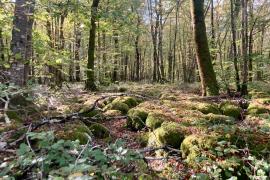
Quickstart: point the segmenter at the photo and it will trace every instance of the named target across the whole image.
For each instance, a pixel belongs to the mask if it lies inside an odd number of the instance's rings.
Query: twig
[[[87,143],[79,154],[75,162],[75,166],[77,166],[78,161],[82,154],[87,148],[88,147],[90,142],[91,142],[91,138],[89,136]]]

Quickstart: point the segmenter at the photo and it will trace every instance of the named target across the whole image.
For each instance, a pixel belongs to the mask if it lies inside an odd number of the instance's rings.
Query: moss
[[[249,115],[257,115],[267,113],[269,113],[269,109],[266,108],[260,105],[254,104],[250,104],[247,110]]]
[[[112,117],[117,116],[121,116],[122,114],[122,112],[118,110],[108,110],[103,114],[106,116]]]
[[[256,100],[258,101],[258,102],[265,105],[270,105],[270,98],[261,98]]]
[[[12,120],[13,120],[18,123],[22,123],[23,122],[22,117],[20,117],[19,113],[16,111],[15,111],[9,110],[11,111],[7,111],[6,113],[8,117]]]
[[[210,113],[211,114],[207,114],[205,117],[209,124],[233,124],[235,121],[236,120],[232,117],[223,115],[219,115]]]
[[[148,145],[151,146],[162,146],[167,145],[175,148],[179,148],[180,145],[184,138],[184,132],[182,127],[178,123],[172,122],[164,122],[161,127],[158,128],[152,132],[149,136]]]
[[[91,118],[98,118],[103,116],[102,112],[99,110],[92,110],[94,111],[86,112],[82,113],[83,116]]]
[[[147,118],[148,114],[147,112],[146,112],[142,109],[136,108],[132,108],[134,109],[130,109],[128,113],[127,126],[128,127],[132,129],[133,130],[139,130],[143,128],[144,126],[145,128],[145,122]]]
[[[124,114],[126,114],[129,110],[129,106],[127,104],[120,102],[113,102],[109,104],[104,107],[104,110],[118,110],[122,112]]]
[[[237,119],[241,116],[241,113],[242,109],[236,105],[231,102],[227,101],[220,104],[220,109],[224,115],[233,117]]]
[[[166,94],[162,94],[160,98],[160,100],[166,100],[175,101],[178,99],[173,95],[169,94],[165,93]]]
[[[89,128],[93,135],[97,138],[104,139],[109,137],[110,135],[110,134],[109,130],[102,125],[97,123],[94,124],[89,127]]]
[[[214,114],[220,114],[220,112],[218,108],[215,104],[201,103],[200,103],[196,105],[195,109],[196,109],[205,114],[213,113]]]
[[[119,97],[115,99],[114,98],[113,103],[118,103],[119,102],[127,104],[129,107],[130,108],[132,108],[138,105],[138,103],[136,99],[132,97]]]
[[[142,147],[146,147],[148,142],[149,137],[149,133],[147,132],[145,133],[141,133],[137,138],[137,140]]]
[[[69,123],[65,124],[65,126],[60,130],[55,133],[56,137],[56,138],[60,139],[69,140],[76,141],[74,140],[79,140],[80,142],[80,144],[86,144],[88,140],[91,133],[91,132],[87,126],[79,122],[75,123]]]
[[[164,122],[165,118],[163,114],[157,113],[152,113],[154,112],[150,113],[149,114],[146,120],[146,126],[152,129],[155,129],[161,126],[162,123]]]
[[[200,157],[202,149],[203,150],[207,150],[212,148],[212,147],[216,142],[216,138],[215,138],[211,136],[192,135],[191,135],[188,135],[183,141],[180,148],[182,152],[182,157],[185,158],[186,158],[187,163],[192,166],[196,166],[196,160],[199,156]]]

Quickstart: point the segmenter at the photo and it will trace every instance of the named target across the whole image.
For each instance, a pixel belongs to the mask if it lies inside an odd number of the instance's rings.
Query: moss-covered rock
[[[218,105],[213,104],[203,103],[198,103],[194,108],[203,113],[203,114],[207,114],[211,113],[216,114],[220,114],[220,112],[217,106]]]
[[[270,105],[270,98],[261,98],[256,100],[258,101],[258,102],[265,105]]]
[[[127,104],[120,102],[114,102],[110,103],[104,107],[104,110],[118,110],[122,112],[124,114],[126,114],[129,110],[129,106]]]
[[[235,122],[235,118],[229,116],[221,115],[214,114],[210,113],[211,114],[208,114],[204,116],[206,120],[207,120],[209,124],[233,124]]]
[[[268,113],[270,112],[269,109],[268,109],[261,105],[255,104],[250,104],[247,110],[249,115],[257,115],[261,114]]]
[[[160,127],[156,129],[149,135],[148,146],[162,146],[167,145],[175,148],[179,148],[180,145],[184,138],[185,134],[185,132],[182,127],[178,123],[172,122],[164,122],[161,127]]]
[[[241,113],[242,109],[238,106],[232,103],[232,102],[227,101],[220,104],[220,109],[224,115],[233,117],[237,119],[241,116]]]
[[[165,100],[176,101],[177,99],[174,95],[166,93],[164,94],[162,94],[160,98],[160,100]]]
[[[149,137],[149,133],[147,132],[145,133],[141,133],[137,138],[137,140],[142,147],[148,146],[147,145]]]
[[[216,138],[215,138],[211,136],[192,135],[188,135],[183,141],[181,145],[182,157],[186,159],[187,163],[192,166],[196,166],[196,160],[199,156],[200,157],[202,151],[205,150],[211,149],[212,147],[216,142]]]
[[[129,107],[130,108],[132,108],[138,105],[138,103],[136,99],[137,98],[129,97],[116,97],[118,98],[114,99],[112,103],[118,103],[119,102],[127,104]]]
[[[110,133],[108,129],[102,125],[97,123],[93,123],[95,124],[92,124],[89,128],[93,135],[97,138],[104,139],[104,138],[108,138],[110,135]]]
[[[165,120],[165,116],[163,114],[151,112],[151,114],[150,112],[146,120],[146,126],[152,129],[155,129],[161,126],[161,125],[164,121]]]
[[[63,128],[62,128],[55,133],[56,138],[60,139],[69,140],[76,141],[74,140],[79,140],[80,142],[80,144],[86,144],[88,140],[90,135],[91,135],[91,132],[87,126],[79,122],[75,122],[71,123],[66,123]]]
[[[113,117],[117,116],[121,116],[122,114],[122,112],[118,110],[108,110],[103,114],[106,116]]]
[[[143,128],[144,126],[145,128],[145,122],[147,118],[148,114],[147,112],[142,109],[138,108],[132,108],[134,109],[130,109],[128,113],[127,126],[127,127],[132,129],[133,130],[139,130]]]
[[[99,110],[95,110],[97,109],[93,110],[89,112],[81,112],[84,117],[95,118],[99,118],[103,117],[103,115],[101,111]]]

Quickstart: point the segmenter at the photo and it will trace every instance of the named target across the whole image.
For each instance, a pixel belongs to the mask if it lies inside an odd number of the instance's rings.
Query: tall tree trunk
[[[81,40],[81,32],[80,23],[76,23],[75,28],[75,78],[78,83],[81,80],[80,75],[80,56]]]
[[[118,80],[118,62],[119,58],[118,60],[119,56],[118,54],[119,52],[119,44],[118,33],[116,32],[115,31],[113,35],[114,37],[114,42],[115,50],[114,61],[113,68],[112,81],[115,82]]]
[[[93,0],[93,3],[91,9],[91,25],[89,35],[88,54],[87,73],[86,87],[85,88],[89,90],[96,90],[95,77],[94,69],[95,51],[95,44],[96,30],[96,26],[97,12],[98,8],[99,0]]]
[[[11,75],[10,78],[10,82],[16,84],[14,85],[22,86],[26,85],[27,79],[28,81],[29,67],[29,61],[32,55],[32,28],[34,19],[33,18],[34,9],[35,1],[33,0],[17,0],[15,4],[14,18],[13,23],[12,37],[11,44],[12,58],[12,62],[10,70]]]
[[[141,65],[140,59],[141,55],[140,54],[139,42],[140,36],[139,28],[140,28],[141,21],[139,13],[137,11],[137,31],[135,41],[135,50],[136,66],[136,80],[139,81],[140,81],[140,63]]]
[[[256,24],[257,19],[254,19],[253,8],[253,0],[250,0],[249,3],[250,22],[250,28],[248,44],[248,61],[249,77],[249,78],[250,83],[253,79],[253,57],[252,59],[253,53],[253,36],[254,28]]]
[[[236,35],[236,26],[235,19],[238,15],[239,11],[237,7],[234,8],[234,4],[236,7],[237,5],[238,4],[234,3],[234,0],[230,0],[231,5],[231,24],[232,42],[232,50],[233,60],[235,72],[235,80],[237,91],[238,92],[240,92],[241,88],[240,83],[240,79],[238,66],[237,53]]]
[[[242,39],[242,48],[243,66],[243,76],[241,92],[242,95],[247,95],[248,93],[248,88],[247,90],[248,82],[248,51],[247,53],[248,47],[248,41],[247,43],[248,37],[248,28],[247,7],[247,0],[242,0],[242,27],[241,31]]]
[[[0,62],[4,62],[5,61],[5,57],[4,50],[5,49],[4,44],[2,32],[2,28],[0,28]]]
[[[219,93],[219,88],[217,82],[215,73],[211,62],[211,58],[209,50],[207,37],[206,30],[204,15],[204,1],[202,0],[201,1],[195,0],[190,0],[191,4],[191,7],[193,26],[194,35],[197,58],[199,69],[201,81],[202,90],[202,94],[203,96],[207,95],[218,95]]]

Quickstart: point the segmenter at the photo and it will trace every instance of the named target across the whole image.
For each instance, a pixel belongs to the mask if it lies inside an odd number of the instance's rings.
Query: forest
[[[97,179],[152,180],[160,179],[211,180],[227,179],[232,180],[270,180],[270,70],[270,0],[0,0],[0,180],[26,179],[71,180]]]

